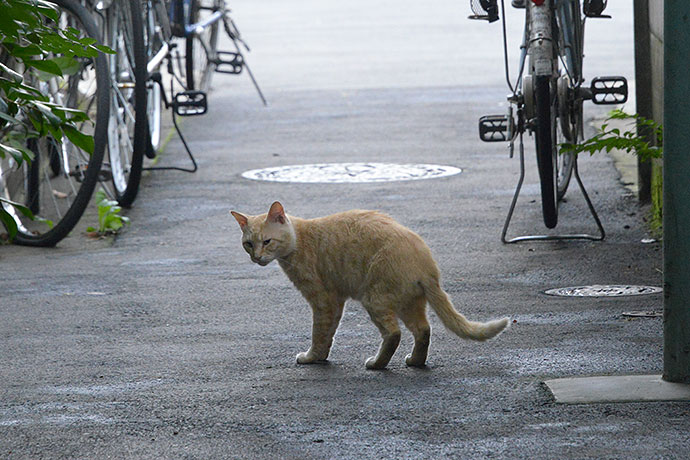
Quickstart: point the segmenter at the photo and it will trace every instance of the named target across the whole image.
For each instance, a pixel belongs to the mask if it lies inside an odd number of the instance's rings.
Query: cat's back
[[[328,227],[337,227],[344,231],[351,232],[385,232],[398,231],[402,229],[408,230],[388,215],[378,211],[370,210],[353,209],[320,218],[319,220]]]
[[[388,243],[401,243],[420,242],[425,245],[419,236],[411,230],[399,223],[389,215],[378,211],[355,209],[320,218],[315,220],[330,236],[351,244],[372,245],[379,248]]]

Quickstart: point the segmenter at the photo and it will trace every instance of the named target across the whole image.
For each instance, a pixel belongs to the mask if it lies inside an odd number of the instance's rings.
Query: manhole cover
[[[662,291],[661,287],[645,286],[613,285],[593,285],[589,286],[569,287],[546,290],[545,294],[549,295],[560,296],[589,297],[624,296],[641,295],[658,293]]]
[[[462,170],[457,167],[426,164],[357,163],[325,163],[321,164],[294,165],[245,171],[242,176],[248,179],[267,181],[302,183],[362,183],[415,180],[439,178],[459,174]]]

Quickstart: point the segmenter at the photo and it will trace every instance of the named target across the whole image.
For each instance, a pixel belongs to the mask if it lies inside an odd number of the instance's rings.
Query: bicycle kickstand
[[[149,77],[154,83],[160,86],[162,99],[166,109],[171,109],[171,116],[173,124],[188,156],[192,164],[191,168],[159,166],[144,167],[143,170],[172,170],[193,173],[198,170],[198,165],[182,133],[177,121],[177,115],[185,116],[194,115],[200,115],[206,113],[206,98],[205,93],[194,91],[184,91],[173,95],[173,82],[171,77],[171,100],[168,100],[162,81],[162,77],[160,73],[156,72]],[[171,76],[173,70],[169,68]],[[203,95],[203,100],[198,99]],[[151,145],[148,150],[153,150]],[[169,59],[169,66],[171,65]]]
[[[504,244],[508,244],[529,241],[568,240],[579,240],[602,241],[605,237],[605,231],[580,177],[578,169],[578,156],[574,157],[573,172],[576,180],[598,229],[599,235],[583,234],[547,235],[527,235],[519,236],[507,239],[506,236],[517,202],[525,176],[524,148],[523,141],[523,134],[522,131],[519,135],[520,176],[504,225],[501,236],[501,240]]]
[[[215,71],[220,73],[239,74],[245,68],[264,106],[268,106],[267,101],[262,92],[240,48],[240,43],[248,52],[250,49],[246,42],[241,37],[238,28],[232,19],[229,15],[229,10],[223,16],[223,24],[226,33],[233,43],[236,51],[232,52],[224,51],[217,51],[217,56],[215,60],[216,67]],[[227,56],[229,58],[222,59]]]

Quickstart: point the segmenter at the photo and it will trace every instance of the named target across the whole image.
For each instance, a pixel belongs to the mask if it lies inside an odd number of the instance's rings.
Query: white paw
[[[376,370],[385,369],[385,364],[384,366],[378,365],[376,361],[376,357],[371,357],[366,360],[365,365],[367,369],[372,370]]]
[[[314,363],[322,364],[327,363],[327,357],[321,358],[308,351],[309,352],[305,352],[299,353],[296,357],[296,362],[299,364],[316,364]]]
[[[296,362],[299,364],[309,364],[314,362],[315,360],[313,356],[308,352],[301,352],[303,353],[299,353],[296,357]]]

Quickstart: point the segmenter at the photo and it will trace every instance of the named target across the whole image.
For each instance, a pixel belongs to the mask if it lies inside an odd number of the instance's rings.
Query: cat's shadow
[[[316,374],[322,374],[327,373],[330,375],[334,373],[350,374],[351,370],[350,367],[342,364],[334,363],[329,360],[325,360],[306,365],[294,363],[295,369],[303,369],[314,372]],[[362,366],[362,370],[367,374],[372,375],[380,374],[385,375],[401,375],[405,372],[411,372],[417,374],[428,374],[433,370],[433,366],[426,365],[422,366],[409,366],[397,367],[393,365],[382,369],[367,369]]]

